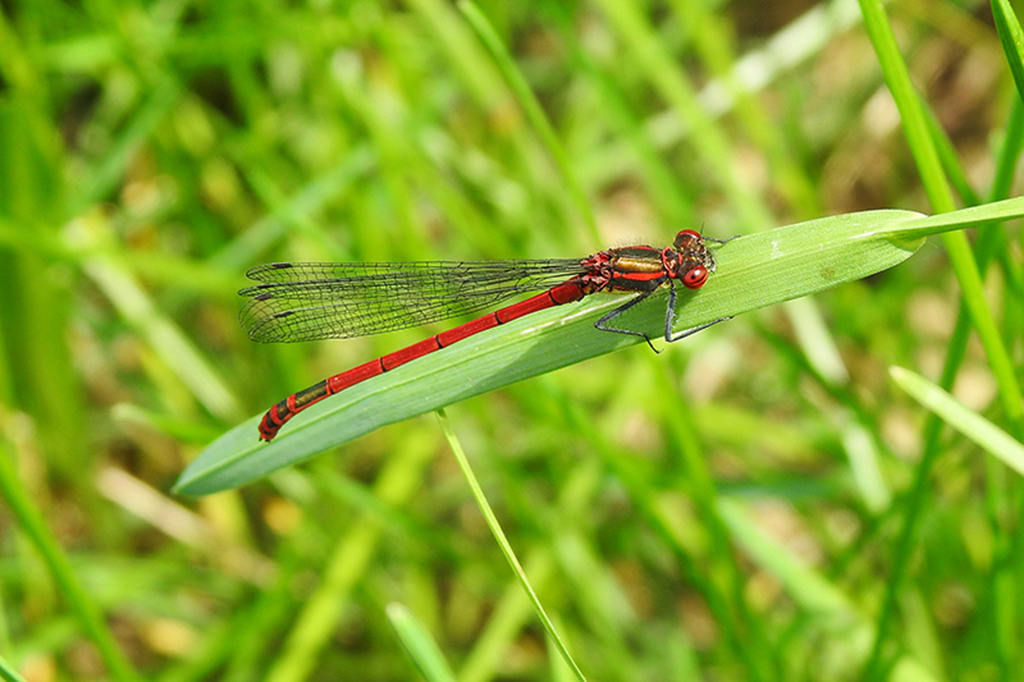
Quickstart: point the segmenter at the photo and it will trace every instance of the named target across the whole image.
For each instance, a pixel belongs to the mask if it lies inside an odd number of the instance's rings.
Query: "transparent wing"
[[[260,342],[290,342],[332,338],[346,338],[390,331],[475,313],[493,307],[519,294],[547,289],[586,271],[579,259],[463,262],[433,261],[420,262],[330,263],[307,262],[266,264],[249,269],[247,277],[260,283],[240,290],[238,294],[250,297],[240,312],[239,321],[252,340]]]

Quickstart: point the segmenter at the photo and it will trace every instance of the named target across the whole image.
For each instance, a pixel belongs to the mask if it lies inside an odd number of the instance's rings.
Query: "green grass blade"
[[[443,410],[439,410],[438,415],[441,426],[478,505],[507,562],[516,575],[535,610],[541,622],[565,663],[580,682],[585,682],[585,677],[566,647],[546,612],[513,550],[490,505],[449,422]]]
[[[722,499],[719,503],[720,514],[732,533],[735,540],[751,558],[768,573],[778,580],[797,605],[832,635],[822,646],[841,647],[846,656],[860,655],[873,635],[870,624],[861,616],[855,603],[837,586],[801,560],[751,520],[750,514],[735,500]],[[938,679],[912,655],[904,654],[896,660],[887,679],[902,682],[933,682]]]
[[[931,137],[923,104],[912,83],[909,71],[898,46],[894,32],[885,13],[883,5],[879,0],[859,0],[866,29],[874,47],[887,85],[900,114],[902,126],[932,207],[939,212],[952,211],[955,206],[950,192],[943,175],[938,153]]]
[[[5,500],[19,528],[39,554],[70,610],[76,618],[82,630],[92,641],[111,678],[120,682],[129,682],[139,679],[131,664],[122,652],[98,605],[89,590],[83,585],[75,571],[68,556],[51,530],[49,524],[30,493],[22,484],[15,466],[17,459],[14,450],[5,439],[0,444],[0,499]]]
[[[1019,95],[1024,99],[1024,33],[1010,3],[1005,0],[992,0],[993,19],[1009,66]]]
[[[240,406],[228,383],[177,324],[162,314],[152,297],[130,272],[113,258],[97,255],[83,263],[83,268],[128,322],[133,324],[154,350],[211,413],[227,419],[240,413]]]
[[[894,381],[912,397],[955,429],[1018,473],[1024,476],[1024,446],[1010,435],[977,413],[969,409],[947,392],[918,374],[900,367],[892,367],[889,372]]]
[[[407,652],[424,678],[430,682],[455,682],[455,676],[440,650],[428,631],[409,609],[399,603],[392,603],[387,606],[387,615],[395,631]]]
[[[19,673],[2,658],[4,657],[0,657],[0,680],[7,682],[26,682],[24,678],[18,674]]]
[[[694,145],[697,161],[719,183],[742,224],[742,231],[749,232],[771,223],[771,218],[766,208],[751,191],[730,160],[735,156],[732,140],[723,128],[706,111],[699,101],[691,78],[665,44],[657,38],[657,34],[640,4],[613,0],[600,0],[595,4],[615,29],[624,44],[635,56],[641,71],[666,102],[688,133],[688,141]]]
[[[464,0],[458,4],[465,17],[494,58],[499,69],[512,89],[524,112],[552,157],[572,198],[574,206],[584,221],[592,238],[596,238],[598,234],[597,223],[585,192],[572,170],[572,166],[561,142],[526,78],[518,68],[512,56],[508,51],[484,14],[471,2]]]
[[[894,33],[879,0],[860,0],[866,27],[875,49],[887,83],[901,116],[904,131],[932,206],[939,212],[951,212],[955,205],[942,171],[938,153],[929,132],[924,107],[911,82],[908,68],[899,50]],[[1021,391],[1008,350],[1003,343],[997,323],[984,295],[981,277],[968,241],[963,234],[948,234],[943,239],[952,267],[963,290],[964,299],[998,385],[1003,405],[1018,432],[1024,428],[1024,409],[1021,404]]]
[[[292,682],[307,679],[322,651],[328,647],[342,612],[349,603],[351,592],[366,572],[384,537],[384,522],[379,515],[365,514],[353,520],[336,543],[320,574],[320,582],[314,591],[304,597],[302,607],[274,663],[262,678],[268,682]],[[372,494],[381,502],[390,507],[397,507],[407,502],[424,478],[424,469],[434,454],[431,448],[412,445],[400,448],[400,452],[389,460],[374,484]]]
[[[379,428],[507,385],[642,342],[628,336],[599,332],[592,324],[601,315],[622,304],[623,297],[601,295],[523,318],[490,330],[356,386],[303,412],[289,423],[271,444],[257,442],[258,416],[229,431],[203,451],[178,479],[177,492],[198,496],[238,486]],[[718,270],[699,292],[682,292],[675,327],[681,330],[818,292],[891,268],[911,256],[929,235],[1024,215],[1024,199],[1016,199],[931,217],[908,211],[882,210],[828,217],[735,239],[717,249]],[[659,294],[624,317],[623,324],[657,338],[663,333],[665,293]]]

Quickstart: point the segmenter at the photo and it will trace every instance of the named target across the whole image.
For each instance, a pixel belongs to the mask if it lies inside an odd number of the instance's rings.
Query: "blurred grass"
[[[312,381],[423,337],[428,329],[348,342],[270,348],[251,345],[234,322],[243,270],[256,262],[287,259],[382,260],[567,256],[633,241],[662,245],[684,226],[722,237],[854,210],[888,207],[931,213],[1017,194],[1022,115],[1011,72],[1021,73],[1011,10],[1000,3],[1000,32],[984,4],[842,2],[711,5],[698,2],[478,5],[498,41],[488,49],[464,14],[441,0],[315,7],[236,3],[66,4],[7,3],[0,14],[0,432],[5,456],[0,655],[29,679],[263,679],[420,679],[389,619],[388,604],[403,604],[461,680],[546,679],[566,674],[487,531],[433,417],[398,423],[239,491],[183,502],[166,493],[187,462],[215,436]],[[888,382],[889,366],[911,367],[1019,442],[1024,283],[1020,231],[1013,224],[928,244],[898,269],[814,297],[739,317],[656,356],[637,346],[452,406],[447,414],[542,603],[584,674],[601,680],[910,678],[1012,679],[1021,667],[1021,489],[1017,475]],[[508,77],[525,83],[539,110],[521,111]]]

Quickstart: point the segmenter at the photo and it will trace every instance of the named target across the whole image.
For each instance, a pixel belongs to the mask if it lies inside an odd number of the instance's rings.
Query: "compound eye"
[[[686,272],[681,279],[682,283],[688,288],[693,289],[697,289],[703,286],[706,282],[710,273],[707,268],[701,265],[697,265]]]
[[[697,231],[690,229],[686,229],[677,233],[673,245],[676,250],[689,251],[702,248],[703,244],[703,240],[701,236]]]

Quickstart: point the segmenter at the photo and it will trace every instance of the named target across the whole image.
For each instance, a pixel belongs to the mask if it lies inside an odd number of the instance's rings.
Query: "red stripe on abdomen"
[[[533,297],[453,328],[422,341],[331,377],[295,394],[275,405],[264,415],[259,427],[261,440],[269,441],[273,439],[284,424],[301,411],[327,397],[390,370],[481,332],[538,311],[582,299],[588,293],[583,282],[571,280]]]

